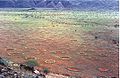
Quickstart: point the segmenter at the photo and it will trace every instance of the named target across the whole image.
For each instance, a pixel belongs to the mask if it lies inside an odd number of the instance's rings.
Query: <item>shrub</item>
[[[29,60],[25,63],[26,65],[31,67],[38,66],[38,64],[36,60],[32,59],[33,60]]]
[[[115,29],[116,28],[120,26],[117,24],[114,25]]]
[[[43,71],[43,73],[48,74],[50,72],[48,68],[44,68]]]

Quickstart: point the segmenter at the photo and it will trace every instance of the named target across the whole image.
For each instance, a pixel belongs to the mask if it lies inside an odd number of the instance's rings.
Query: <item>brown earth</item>
[[[101,28],[101,30],[100,31],[98,27],[93,30],[88,32],[86,32],[73,26],[68,26],[64,27],[64,29],[61,27],[49,27],[27,28],[21,29],[14,26],[15,24],[9,21],[0,21],[0,54],[1,57],[6,57],[18,63],[22,63],[28,60],[29,59],[35,59],[39,63],[39,67],[36,68],[40,69],[46,67],[50,69],[51,72],[56,73],[67,75],[76,76],[84,78],[93,78],[99,76],[115,77],[118,78],[118,36],[115,34],[118,34],[118,28],[110,27],[103,27],[106,29]],[[116,43],[113,43],[115,39]],[[96,38],[94,37],[97,36]]]

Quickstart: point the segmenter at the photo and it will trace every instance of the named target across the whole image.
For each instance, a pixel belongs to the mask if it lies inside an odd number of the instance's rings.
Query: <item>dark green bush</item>
[[[33,60],[29,60],[25,63],[26,65],[31,67],[38,66],[38,64],[36,60],[32,59]]]
[[[115,29],[116,28],[120,26],[117,24],[114,25]]]
[[[48,74],[50,72],[48,68],[44,68],[43,71],[43,73]]]

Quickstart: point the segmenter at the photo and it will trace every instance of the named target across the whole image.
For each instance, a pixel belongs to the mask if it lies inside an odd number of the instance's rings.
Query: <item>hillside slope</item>
[[[33,7],[40,8],[56,8],[60,9],[58,8],[62,9],[60,8],[67,9],[65,8],[70,9],[81,9],[96,10],[100,9],[109,10],[118,10],[119,8],[119,2],[115,0],[110,0],[112,1],[108,0],[76,0],[78,1],[74,0],[0,0],[0,8],[29,8]]]

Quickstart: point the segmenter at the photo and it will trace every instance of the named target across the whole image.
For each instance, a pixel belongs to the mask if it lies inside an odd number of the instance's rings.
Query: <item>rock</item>
[[[8,66],[12,66],[14,63],[14,62],[8,60]]]
[[[29,78],[29,75],[27,74],[25,74],[23,78]]]
[[[5,68],[1,69],[1,72],[3,73],[9,71]]]
[[[1,58],[0,56],[0,65],[7,66],[12,66],[13,62],[5,58]]]
[[[34,72],[34,67],[29,66],[21,64],[20,65],[20,69],[25,69],[26,71],[30,71]]]
[[[35,70],[34,72],[35,74],[39,74],[41,73],[37,70]]]
[[[39,75],[37,75],[36,78],[46,78],[45,75],[41,74]]]
[[[0,78],[47,78],[45,77],[51,78],[64,78],[62,77],[66,78],[70,78],[69,77],[65,77],[61,75],[62,76],[56,75],[59,77],[55,77],[57,76],[54,74],[50,76],[48,73],[49,73],[49,70],[46,68],[42,69],[44,70],[40,72],[40,70],[39,72],[37,68],[36,71],[33,66],[32,68],[26,65],[20,64],[21,65],[12,62],[13,64],[14,65],[7,67],[9,66],[1,65],[0,66]],[[19,68],[21,69],[17,68],[16,67],[16,66],[21,67]],[[26,70],[22,70],[21,68],[24,68]],[[9,63],[8,59],[7,62],[8,63]],[[29,70],[31,71],[26,71]]]
[[[18,74],[16,73],[14,73],[14,78],[18,78]]]
[[[5,76],[4,75],[0,75],[0,78],[5,78]]]
[[[17,64],[13,64],[14,67],[19,67],[21,65]]]

